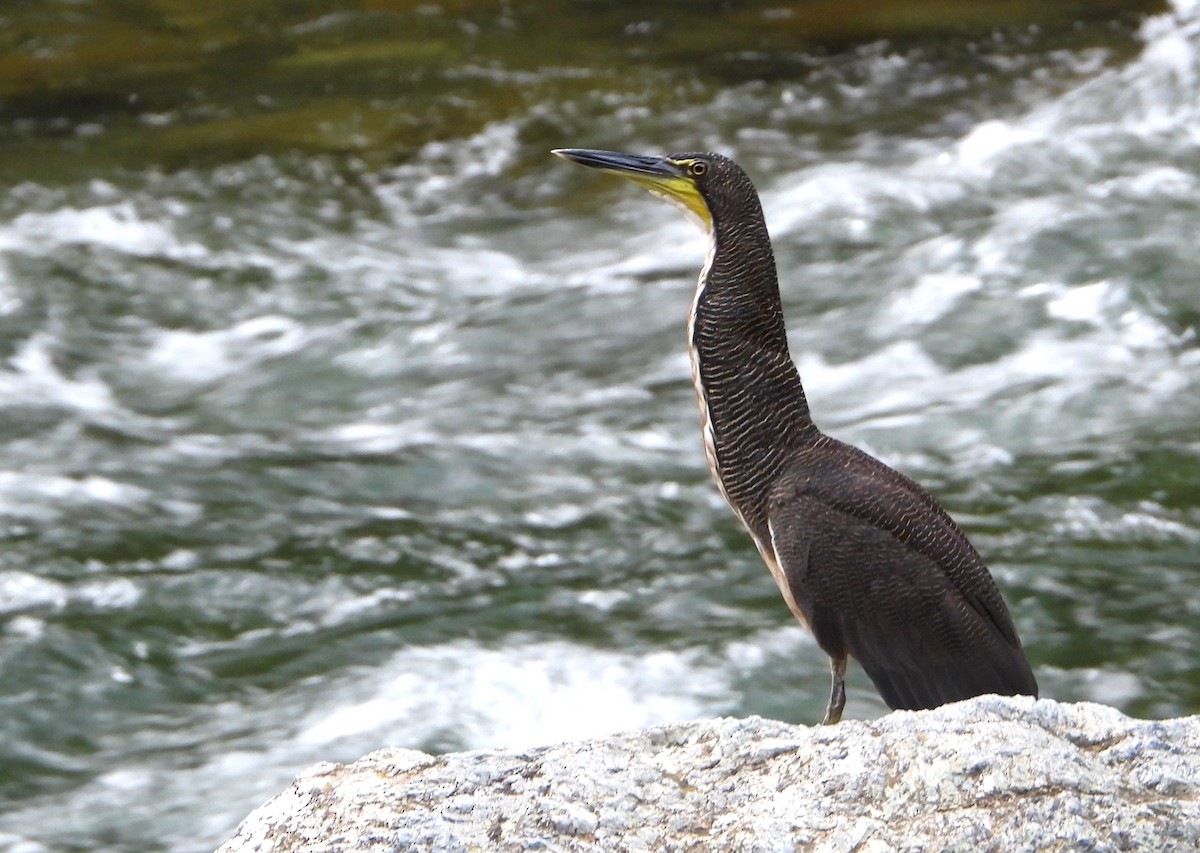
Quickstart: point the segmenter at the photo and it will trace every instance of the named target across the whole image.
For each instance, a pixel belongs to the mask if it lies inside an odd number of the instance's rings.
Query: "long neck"
[[[786,460],[787,452],[814,440],[819,434],[810,417],[800,377],[789,353],[774,258],[758,199],[752,195],[731,222],[714,222],[709,260],[698,282],[689,328],[693,378],[700,406],[706,451],[713,474],[729,503],[752,531],[765,525],[765,503],[769,489]]]

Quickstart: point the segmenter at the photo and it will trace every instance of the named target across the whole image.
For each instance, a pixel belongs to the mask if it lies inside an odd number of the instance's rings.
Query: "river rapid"
[[[726,22],[734,35],[762,28],[767,48],[688,46],[653,15],[597,8],[586,60],[562,46],[541,65],[450,63],[439,41],[352,67],[362,103],[304,88],[339,45],[380,27],[377,10],[290,24],[290,39],[319,39],[325,53],[274,66],[276,102],[296,79],[288,119],[271,125],[238,100],[115,110],[91,100],[49,115],[11,108],[0,141],[0,672],[0,851],[211,851],[246,814],[315,760],[350,760],[385,744],[436,751],[530,746],[699,716],[761,714],[808,725],[820,719],[828,689],[827,659],[789,614],[753,546],[720,498],[705,467],[683,331],[705,241],[678,213],[628,185],[557,161],[550,147],[602,147],[646,153],[712,148],[737,158],[758,184],[777,253],[792,348],[818,425],[913,476],[936,494],[982,552],[1006,597],[1045,697],[1102,702],[1146,718],[1199,712],[1200,417],[1200,3],[1181,0],[1154,15],[789,41],[786,10]],[[489,28],[433,4],[413,13],[465,38],[518,40],[537,23],[518,16]],[[380,102],[370,72],[399,65],[436,100],[424,124],[412,90]],[[888,711],[852,663],[846,717],[872,718]]]

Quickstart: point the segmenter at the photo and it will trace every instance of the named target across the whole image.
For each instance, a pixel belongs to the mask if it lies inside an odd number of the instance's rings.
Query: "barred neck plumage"
[[[744,187],[733,187],[722,206],[722,216],[713,220],[709,258],[698,283],[689,324],[689,349],[710,468],[725,497],[752,532],[765,527],[765,504],[768,490],[781,471],[788,454],[821,436],[810,416],[800,377],[789,353],[774,258],[760,203],[747,178]]]

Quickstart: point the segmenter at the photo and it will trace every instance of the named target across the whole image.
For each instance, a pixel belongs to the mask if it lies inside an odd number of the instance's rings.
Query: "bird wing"
[[[977,552],[937,502],[916,483],[851,446],[827,438],[801,455],[775,486],[767,508],[772,548],[794,598],[822,648],[833,657],[851,655],[857,658],[892,708],[929,707],[983,693],[1036,694],[1036,684],[1000,593]]]

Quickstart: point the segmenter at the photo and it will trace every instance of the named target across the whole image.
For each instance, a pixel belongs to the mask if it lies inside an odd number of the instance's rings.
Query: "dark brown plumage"
[[[689,325],[689,346],[709,465],[720,489],[753,538],[791,610],[811,631],[830,659],[833,678],[825,722],[838,722],[844,705],[844,677],[847,655],[858,660],[890,708],[927,708],[985,693],[1037,695],[1037,685],[1001,595],[977,551],[934,498],[916,483],[863,452],[823,434],[812,421],[798,372],[789,354],[773,253],[758,196],[749,178],[735,162],[713,153],[686,153],[657,158],[584,150],[555,152],[576,162],[628,177],[684,207],[705,225],[712,241],[710,259],[698,282]]]

